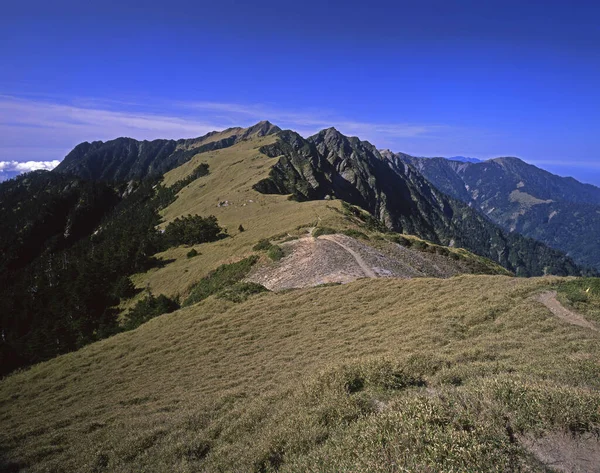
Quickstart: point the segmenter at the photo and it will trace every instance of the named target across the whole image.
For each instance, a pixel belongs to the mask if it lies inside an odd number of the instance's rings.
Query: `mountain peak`
[[[246,128],[243,134],[244,138],[251,137],[260,137],[269,135],[277,133],[281,131],[281,128],[273,124],[267,120],[263,120],[252,126]]]
[[[321,130],[317,133],[309,138],[309,140],[314,140],[321,141],[319,140],[329,141],[334,140],[347,139],[347,137],[334,127],[329,127]]]

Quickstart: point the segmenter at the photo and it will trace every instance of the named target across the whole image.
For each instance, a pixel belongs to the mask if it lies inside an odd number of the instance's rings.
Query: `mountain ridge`
[[[402,154],[396,158],[415,166],[435,186],[447,194],[479,210],[507,231],[521,233],[567,253],[584,266],[600,268],[600,188],[589,184],[580,183],[572,178],[563,178],[514,157],[500,157],[480,163],[462,163],[447,161],[441,158],[417,158]]]
[[[74,174],[85,179],[107,181],[121,181],[138,180],[149,177],[161,175],[188,161],[195,155],[202,152],[231,146],[240,141],[276,133],[282,130],[267,121],[262,121],[248,128],[235,127],[220,131],[214,131],[197,138],[173,140],[159,139],[151,141],[122,137],[107,141],[84,142],[75,147],[53,171],[60,173]]]
[[[269,156],[276,157],[280,160],[271,170],[269,178],[262,180],[253,186],[259,191],[266,193],[292,194],[294,198],[300,201],[335,197],[359,206],[372,214],[392,230],[416,235],[437,243],[459,245],[499,262],[509,269],[523,275],[543,274],[545,270],[538,265],[534,270],[535,259],[532,255],[539,251],[549,256],[560,258],[557,253],[548,252],[532,241],[527,241],[515,235],[505,235],[485,218],[463,204],[446,196],[433,187],[415,168],[400,160],[391,160],[380,154],[374,146],[355,137],[349,138],[330,127],[306,139],[294,132],[285,131],[278,134],[279,141],[260,150]],[[520,253],[506,248],[521,245],[529,249]],[[490,248],[489,239],[495,242]]]

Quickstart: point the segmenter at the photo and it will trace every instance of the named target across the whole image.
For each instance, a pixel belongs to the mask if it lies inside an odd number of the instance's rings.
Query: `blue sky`
[[[420,156],[460,155],[477,157],[516,156],[562,175],[569,175],[600,186],[600,2],[512,1],[329,2],[300,1],[141,2],[21,1],[4,5],[0,25],[0,173],[17,163],[60,160],[77,142],[128,136],[142,139],[191,137],[230,126],[244,126],[265,119],[307,135],[329,126],[370,141],[377,146]]]

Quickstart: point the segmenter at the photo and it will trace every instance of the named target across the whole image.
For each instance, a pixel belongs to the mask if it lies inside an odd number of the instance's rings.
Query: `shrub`
[[[283,258],[284,254],[282,249],[281,247],[276,245],[272,245],[267,252],[268,257],[272,259],[273,261],[277,261]]]
[[[190,294],[183,304],[185,307],[201,301],[212,295],[217,293],[241,281],[249,272],[258,259],[258,256],[253,255],[235,263],[221,265],[215,270],[202,279],[191,288]]]
[[[426,251],[429,246],[427,243],[421,240],[414,240],[411,246],[420,251]]]
[[[589,295],[600,297],[600,278],[579,278],[575,280],[566,282],[560,286],[560,290],[566,294],[571,300],[576,299],[580,299],[587,300]]]
[[[344,201],[342,201],[342,207],[345,214],[349,217],[358,219],[367,230],[374,231],[378,231],[384,233],[388,232],[388,228],[381,222],[371,214],[359,208]]]
[[[126,320],[124,326],[124,330],[131,330],[136,328],[142,324],[153,318],[166,313],[170,313],[176,310],[180,307],[177,301],[162,294],[156,297],[150,294],[147,297],[139,301],[134,308],[130,309],[126,316]]]
[[[369,236],[362,232],[352,229],[346,229],[348,230],[343,230],[342,233],[347,236],[355,238],[359,238],[369,240]]]
[[[287,237],[283,239],[282,243],[288,242],[291,241],[298,240],[299,238],[298,236],[292,235],[291,236],[287,236]]]
[[[173,194],[176,194],[182,189],[198,178],[205,176],[209,174],[209,167],[207,163],[202,163],[195,168],[189,176],[174,183],[169,189]]]
[[[405,247],[411,247],[412,245],[412,240],[408,239],[401,235],[395,234],[393,234],[388,236],[389,241],[391,241]]]
[[[241,223],[238,228],[238,230],[240,233],[245,231],[245,229]]]
[[[197,250],[196,249],[192,249],[186,254],[187,258],[192,258],[198,255],[199,254]]]
[[[118,279],[113,287],[113,295],[117,298],[121,299],[122,298],[128,298],[133,296],[136,292],[135,286],[134,286],[129,277],[123,276]]]
[[[176,219],[167,225],[164,234],[164,238],[168,246],[176,246],[184,244],[192,245],[204,243],[218,240],[224,236],[224,231],[219,225],[215,216],[202,217],[198,215],[190,215]]]
[[[322,235],[333,234],[337,233],[338,232],[334,229],[329,227],[318,227],[313,230],[312,235],[315,238]]]
[[[443,256],[449,256],[450,252],[450,251],[448,248],[440,246],[436,246],[435,248],[435,252]]]
[[[251,295],[269,291],[265,287],[259,284],[251,282],[239,282],[230,287],[226,288],[217,294],[216,297],[238,303],[246,301]]]
[[[260,239],[258,243],[253,246],[253,250],[258,251],[264,250],[268,250],[273,246],[269,240],[267,239]]]

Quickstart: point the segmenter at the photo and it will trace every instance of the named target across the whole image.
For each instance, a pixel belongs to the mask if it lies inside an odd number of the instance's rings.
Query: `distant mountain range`
[[[557,176],[513,157],[498,158],[475,163],[436,158],[416,158],[401,153],[394,156],[398,159],[417,170],[438,189],[478,210],[507,231],[528,236],[567,253],[579,264],[600,269],[600,188],[579,182],[572,178]]]
[[[478,163],[482,162],[482,160],[475,158],[460,156],[452,156],[454,157],[450,157],[446,158],[446,159],[454,161],[466,162],[473,163]]]
[[[255,189],[265,193],[291,194],[298,201],[330,198],[341,199],[365,209],[391,230],[415,235],[443,245],[463,247],[497,262],[519,275],[564,274],[579,273],[572,261],[560,253],[516,233],[510,234],[503,231],[486,217],[459,200],[446,195],[436,188],[413,166],[408,164],[408,156],[379,151],[370,143],[354,137],[346,137],[333,127],[305,139],[295,132],[285,131],[278,133],[278,142],[261,148],[261,152],[279,160],[272,168],[268,177],[255,185]]]
[[[195,155],[228,147],[261,136],[276,135],[278,140],[260,151],[278,160],[268,177],[254,186],[260,192],[291,194],[298,200],[322,199],[326,197],[343,199],[368,211],[392,230],[416,235],[440,244],[461,246],[491,259],[520,275],[537,275],[546,273],[573,274],[577,272],[573,263],[559,254],[532,240],[521,238],[519,230],[494,217],[487,206],[475,205],[460,176],[459,167],[488,165],[472,158],[456,157],[451,159],[433,158],[415,158],[409,155],[379,150],[370,143],[354,137],[346,137],[332,127],[306,139],[292,131],[284,131],[266,120],[248,128],[232,128],[195,139],[139,141],[128,138],[120,138],[106,142],[81,143],[61,163],[54,172],[72,174],[80,178],[106,182],[121,182],[160,175],[188,161]],[[554,243],[536,234],[531,236],[549,244]],[[595,266],[588,258],[579,258],[580,262]],[[502,225],[504,232],[491,222]],[[565,246],[552,245],[564,251]]]

